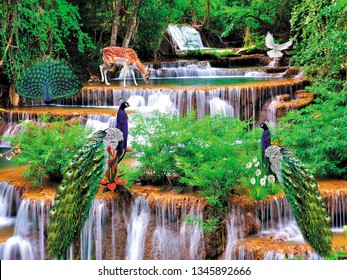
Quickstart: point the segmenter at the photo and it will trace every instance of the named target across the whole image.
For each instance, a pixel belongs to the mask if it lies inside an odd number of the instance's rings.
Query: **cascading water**
[[[80,239],[80,255],[82,260],[88,260],[95,259],[100,260],[105,259],[104,254],[104,243],[103,245],[104,226],[107,221],[109,210],[106,205],[105,201],[101,200],[95,200],[89,212],[89,216],[85,223],[81,232]]]
[[[131,210],[131,216],[126,218],[127,232],[125,260],[139,260],[143,259],[144,253],[146,233],[148,224],[151,217],[150,210],[148,203],[146,199],[142,197],[137,197],[133,203]]]
[[[192,49],[203,49],[204,47],[202,42],[201,37],[198,31],[192,27],[188,26],[169,25],[166,31],[171,38],[175,46],[177,51],[187,50]]]
[[[0,256],[1,254],[1,259],[18,259],[25,260],[40,259],[42,260],[46,258],[45,241],[45,237],[44,233],[47,228],[48,222],[48,215],[49,205],[46,204],[44,200],[38,200],[26,199],[21,202],[17,215],[15,223],[13,236],[8,239],[1,248]]]
[[[335,195],[330,197],[327,201],[327,209],[329,209],[328,213],[331,215],[332,219],[332,228],[336,230],[341,228],[345,225],[347,225],[347,192],[345,191],[338,191]]]
[[[226,217],[227,225],[227,243],[225,251],[225,259],[229,260],[232,259],[244,259],[244,256],[240,256],[242,255],[240,249],[237,255],[236,251],[236,245],[237,241],[244,238],[244,234],[243,233],[245,225],[244,219],[245,218],[241,215],[239,207],[236,211],[234,207]]]
[[[151,255],[153,259],[160,260],[177,259],[175,260],[183,259],[183,253],[181,249],[179,236],[178,232],[179,224],[179,219],[177,211],[176,204],[174,201],[168,201],[167,204],[157,204],[155,208],[156,218],[156,228],[153,234],[152,241],[152,246]]]
[[[201,224],[202,220],[203,222],[202,215],[202,209],[200,203],[196,204],[198,205],[193,205],[187,213],[186,207],[182,208],[182,213],[183,223],[180,230],[180,234],[181,244],[182,248],[189,248],[188,255],[189,256],[185,255],[184,258],[194,260],[201,259],[203,256],[205,248],[204,247],[203,232]],[[187,215],[193,218],[193,223],[189,225],[186,219]],[[194,222],[194,219],[197,219],[197,222]]]
[[[20,192],[11,185],[6,182],[1,181],[3,182],[0,182],[0,227],[8,226],[14,223],[14,218],[18,210],[20,203]]]

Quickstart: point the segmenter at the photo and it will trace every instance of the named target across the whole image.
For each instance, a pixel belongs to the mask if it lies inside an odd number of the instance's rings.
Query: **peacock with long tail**
[[[107,133],[104,129],[93,134],[83,146],[79,149],[75,155],[66,166],[62,182],[58,187],[54,200],[54,204],[49,212],[50,218],[50,222],[48,234],[48,245],[49,255],[58,259],[65,259],[67,254],[67,250],[72,242],[78,238],[82,227],[87,217],[92,204],[99,187],[99,182],[104,173],[105,161],[105,152],[104,139]]]
[[[265,150],[265,156],[269,158],[270,162],[270,167],[281,184],[296,220],[297,223],[305,239],[320,256],[327,257],[332,254],[332,245],[331,218],[328,214],[325,201],[318,188],[318,185],[310,171],[305,166],[289,149],[272,145]]]
[[[53,100],[70,97],[78,93],[81,89],[82,85],[77,76],[73,72],[70,66],[65,62],[61,60],[55,60],[51,58],[48,58],[43,61],[38,61],[33,63],[23,71],[20,77],[16,82],[15,87],[18,94],[23,97],[28,98],[43,100],[46,104],[50,104]]]

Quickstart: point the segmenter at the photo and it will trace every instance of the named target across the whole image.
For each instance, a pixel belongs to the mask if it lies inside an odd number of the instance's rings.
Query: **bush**
[[[67,123],[65,119],[59,118],[54,118],[43,115],[37,122],[31,121],[25,121],[21,123],[21,129],[18,135],[14,135],[6,137],[6,141],[10,142],[17,154],[13,158],[14,162],[20,165],[29,165],[29,169],[23,173],[25,177],[33,186],[41,185],[47,175],[51,180],[60,180],[65,166],[68,161],[85,142],[89,133],[84,126],[78,125],[78,120]]]
[[[192,188],[206,198],[208,203],[212,206],[221,209],[227,201],[228,197],[236,185],[240,184],[241,178],[245,176],[244,163],[249,153],[258,154],[260,150],[259,142],[260,136],[260,130],[248,131],[249,123],[230,117],[218,116],[207,116],[203,119],[198,121],[194,112],[190,113],[184,117],[154,112],[150,118],[140,115],[135,115],[133,121],[136,125],[130,132],[134,135],[133,148],[133,156],[137,157],[140,164],[138,174],[143,178],[155,183],[179,186],[184,189]]]
[[[347,87],[339,92],[334,90],[331,84],[322,82],[320,85],[316,84],[309,89],[317,93],[313,104],[299,111],[294,111],[288,112],[286,116],[280,120],[281,124],[275,134],[281,145],[290,149],[307,165],[311,168],[316,176],[321,176],[347,178],[347,116],[346,112],[347,98]]]

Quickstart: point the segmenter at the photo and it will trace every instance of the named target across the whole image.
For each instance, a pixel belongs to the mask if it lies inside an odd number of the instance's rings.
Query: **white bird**
[[[266,46],[271,49],[274,49],[267,52],[268,56],[272,58],[279,58],[283,56],[283,53],[280,51],[289,48],[292,44],[292,40],[282,44],[275,44],[274,41],[273,35],[269,32],[268,32],[265,39],[266,43]]]

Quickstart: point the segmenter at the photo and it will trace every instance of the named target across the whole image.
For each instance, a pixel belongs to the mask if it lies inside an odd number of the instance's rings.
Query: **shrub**
[[[198,121],[194,111],[183,117],[154,112],[150,118],[140,115],[134,116],[133,122],[137,125],[130,131],[134,135],[133,148],[133,155],[137,157],[140,164],[138,173],[141,177],[156,183],[179,186],[183,188],[192,188],[205,197],[211,206],[221,209],[226,203],[228,197],[236,185],[240,184],[241,179],[244,175],[244,162],[249,152],[255,153],[259,148],[260,130],[247,131],[249,123],[234,118],[217,115],[213,116],[207,116],[203,119]]]
[[[280,120],[281,124],[278,128],[278,130],[274,132],[279,141],[281,146],[284,146],[290,149],[307,165],[311,168],[316,176],[325,176],[332,177],[347,178],[347,118],[346,109],[347,87],[340,91],[331,91],[335,88],[330,84],[313,85],[310,90],[317,93],[313,104],[299,111],[294,111],[288,112],[286,116]]]
[[[6,141],[10,142],[15,152],[20,148],[20,153],[13,157],[13,161],[20,165],[29,165],[29,169],[23,174],[28,181],[34,186],[40,185],[47,176],[52,180],[60,180],[65,166],[68,161],[85,142],[89,133],[84,126],[78,125],[78,120],[67,123],[65,119],[59,118],[55,118],[44,115],[37,121],[25,121],[20,124],[22,126],[18,135],[7,136]]]

